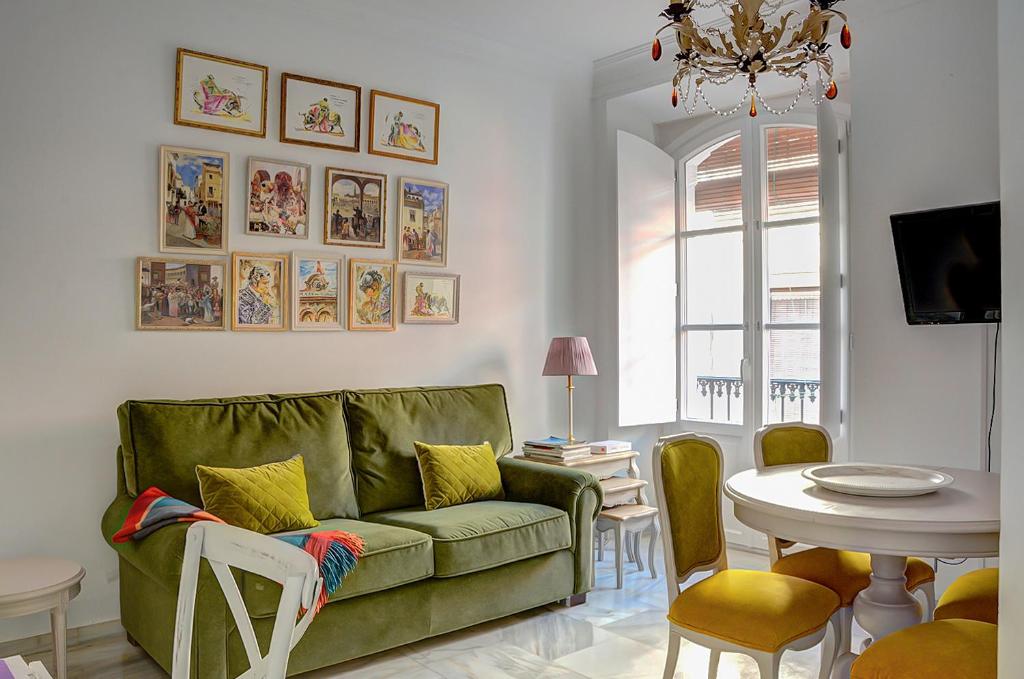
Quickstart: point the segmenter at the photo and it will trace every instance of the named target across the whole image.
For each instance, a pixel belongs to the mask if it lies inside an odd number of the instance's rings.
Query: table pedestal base
[[[871,554],[872,569],[871,582],[868,588],[860,592],[854,602],[853,608],[856,621],[870,636],[863,644],[861,652],[874,640],[878,640],[894,632],[920,623],[922,618],[922,606],[907,590],[905,573],[908,559],[904,557]],[[858,654],[846,653],[838,659],[833,672],[833,679],[849,679],[850,668]]]

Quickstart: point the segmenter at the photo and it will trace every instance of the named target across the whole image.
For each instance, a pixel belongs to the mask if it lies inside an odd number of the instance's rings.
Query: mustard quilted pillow
[[[482,500],[505,499],[499,469],[490,442],[479,445],[432,445],[418,442],[414,443],[422,479],[426,509],[430,510]]]
[[[315,527],[319,525],[310,510],[302,455],[297,455],[288,460],[242,469],[211,467],[198,465],[196,469],[205,510],[229,524],[264,534]]]

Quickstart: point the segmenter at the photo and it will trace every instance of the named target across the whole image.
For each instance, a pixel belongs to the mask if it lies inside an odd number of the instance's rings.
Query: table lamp
[[[567,376],[567,383],[569,414],[567,442],[572,443],[576,442],[573,432],[573,376],[596,376],[598,372],[586,337],[556,337],[551,340],[542,376]]]

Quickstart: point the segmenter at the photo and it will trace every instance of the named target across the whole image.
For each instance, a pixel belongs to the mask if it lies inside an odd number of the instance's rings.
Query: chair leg
[[[651,523],[650,534],[650,540],[648,548],[648,563],[650,570],[652,579],[657,579],[657,574],[655,562],[655,554],[656,546],[660,531],[657,521]]]
[[[758,666],[761,679],[778,679],[782,653],[774,653],[776,654],[766,653],[758,653],[753,656]]]
[[[709,664],[708,679],[717,679],[719,665],[721,657],[721,651],[712,650],[710,651]]]
[[[674,677],[677,664],[681,641],[681,636],[670,629],[669,634],[669,641],[666,662],[663,674],[663,679],[671,679]]]
[[[926,600],[926,604],[924,614],[924,622],[932,622],[934,618],[934,611],[936,606],[935,589],[935,583],[934,581],[925,583],[918,587],[918,591],[922,592]]]
[[[625,549],[623,543],[623,531],[621,523],[615,525],[614,532],[615,560],[616,566],[616,589],[622,589],[623,585],[624,555]]]
[[[604,561],[605,540],[605,536],[606,537],[604,532],[598,532],[597,536],[598,550],[598,554],[597,561]]]
[[[842,614],[836,613],[830,619],[822,645],[822,650],[821,665],[819,673],[819,679],[829,679],[832,673],[842,635],[841,624],[840,619]]]
[[[839,612],[840,620],[839,624],[840,632],[840,636],[837,646],[839,656],[851,652],[852,642],[853,606],[843,607]]]

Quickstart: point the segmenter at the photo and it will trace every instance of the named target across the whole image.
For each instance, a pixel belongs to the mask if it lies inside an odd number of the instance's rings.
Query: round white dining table
[[[873,573],[870,586],[859,594],[854,603],[854,618],[869,635],[867,643],[922,621],[922,608],[916,599],[906,591],[905,571],[908,557],[998,557],[1000,521],[999,474],[934,466],[955,478],[953,484],[932,494],[902,498],[879,498],[848,495],[821,488],[801,474],[808,465],[785,465],[761,471],[751,469],[732,476],[725,485],[725,494],[733,501],[735,517],[745,525],[770,536],[816,546],[870,553]],[[845,679],[856,654],[840,657],[832,677]]]

